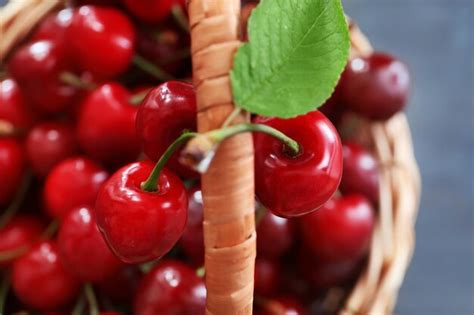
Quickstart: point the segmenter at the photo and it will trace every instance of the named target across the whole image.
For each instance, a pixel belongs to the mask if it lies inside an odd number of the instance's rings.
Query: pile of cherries
[[[169,146],[186,130],[190,139],[196,130],[196,100],[194,87],[187,78],[192,77],[189,48],[190,40],[184,0],[87,0],[47,16],[32,34],[7,57],[0,85],[0,269],[2,276],[0,307],[7,314],[24,311],[28,314],[133,314],[139,315],[204,314],[206,293],[204,283],[203,202],[198,173],[180,163],[180,150],[170,151]],[[341,142],[336,128],[349,112],[374,120],[387,120],[405,107],[410,87],[410,78],[406,66],[391,55],[376,52],[370,56],[351,59],[334,94],[321,110],[290,119],[254,117],[253,123],[270,132],[254,133],[256,185],[257,258],[255,268],[255,312],[259,314],[305,314],[328,311],[326,298],[332,289],[349,287],[360,271],[369,250],[379,196],[379,164],[370,151],[349,138]],[[256,3],[244,3],[243,26]],[[277,129],[287,136],[275,138]],[[298,146],[291,150],[289,141]]]

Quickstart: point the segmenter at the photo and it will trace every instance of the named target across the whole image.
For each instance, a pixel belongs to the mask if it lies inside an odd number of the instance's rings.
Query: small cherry
[[[85,205],[94,205],[99,189],[108,177],[108,173],[102,168],[89,159],[82,157],[72,157],[61,162],[54,167],[46,178],[44,186],[43,198],[47,213],[52,217],[57,218],[61,218],[65,216],[70,209]]]
[[[409,71],[406,65],[394,57],[383,53],[377,52],[367,57],[357,57],[349,61],[341,78],[341,95],[343,103],[350,109],[370,119],[379,120],[387,120],[406,106],[411,86],[411,81]]]
[[[138,134],[141,139],[146,155],[152,160],[157,161],[172,142],[185,130],[192,131],[196,131],[196,97],[193,85],[184,82],[170,81],[159,86],[151,91],[139,107],[136,124]],[[185,177],[196,177],[199,175],[181,164],[178,159],[180,154],[180,150],[174,154],[169,163],[168,167],[179,175]]]
[[[12,200],[18,188],[21,184],[25,171],[25,167],[26,167],[24,150],[17,140],[10,138],[0,138],[0,167],[1,181],[0,190],[0,205],[6,205]]]
[[[141,20],[148,23],[152,23],[161,22],[171,15],[174,4],[179,4],[180,0],[123,0],[123,2],[126,7],[130,12]]]
[[[32,308],[40,310],[58,309],[66,305],[74,300],[78,293],[80,286],[79,282],[70,274],[65,269],[60,260],[57,245],[51,241],[46,241],[38,244],[31,248],[28,252],[13,263],[12,276],[12,285],[15,295],[24,303]]]
[[[13,78],[7,78],[0,81],[0,120],[11,124],[14,129],[27,130],[32,126],[35,120],[35,116],[27,105],[25,100],[21,93],[18,83]]]
[[[153,315],[158,314],[163,315],[186,314],[195,314],[197,315],[205,313],[205,306],[206,290],[203,280],[197,276],[195,271],[186,265],[178,261],[169,260],[165,260],[156,265],[142,280],[135,298],[134,311],[134,315]]]
[[[370,152],[360,145],[351,141],[343,143],[343,174],[340,186],[340,189],[343,194],[357,193],[365,196],[375,204],[377,204],[379,199],[379,166],[377,161],[374,156]]]
[[[161,257],[169,251],[180,238],[186,225],[187,215],[187,198],[185,189],[180,179],[169,171],[160,167],[155,168],[150,161],[142,161],[127,165],[114,173],[101,190],[97,198],[96,209],[98,225],[112,251],[123,261],[127,263],[140,263],[150,261]]]
[[[319,260],[330,262],[356,261],[367,254],[370,244],[375,218],[374,210],[368,199],[361,195],[352,194],[343,197],[331,199],[318,211],[301,218],[300,225],[300,229],[303,242],[310,255]]]
[[[95,212],[89,205],[72,209],[62,220],[57,239],[60,254],[65,266],[72,273],[82,281],[87,282],[98,283],[103,281],[116,275],[123,266],[123,265],[109,249],[100,232],[97,226]]]
[[[61,42],[65,43],[67,34],[67,28],[71,25],[72,21],[73,14],[73,10],[68,8],[53,13],[49,15],[41,21],[38,27],[34,32],[32,36],[32,40],[51,40],[55,42]]]
[[[118,273],[114,277],[108,278],[98,284],[98,288],[100,293],[110,299],[114,302],[120,304],[126,304],[131,302],[135,294],[143,274],[138,268],[137,266],[127,266],[120,269]]]
[[[290,221],[287,219],[279,217],[269,212],[267,212],[257,226],[257,249],[259,257],[263,257],[271,259],[277,259],[287,252],[291,247],[293,243],[293,228]]]
[[[187,256],[190,258],[194,265],[201,266],[204,264],[204,259],[203,214],[203,205],[202,192],[199,186],[195,186],[188,190],[188,218],[186,227],[179,242],[179,244]]]
[[[72,58],[78,63],[82,70],[90,72],[100,77],[106,78],[110,78],[125,72],[131,63],[133,57],[135,41],[135,33],[131,22],[127,16],[117,9],[109,7],[93,6],[83,6],[74,10],[72,22],[67,33],[69,41]]]
[[[256,194],[260,202],[275,214],[282,217],[295,217],[304,215],[314,211],[321,207],[336,191],[342,175],[342,153],[341,142],[336,130],[329,120],[317,110],[304,115],[289,119],[269,118],[258,117],[255,122],[275,128],[299,143],[299,151],[296,155],[287,148],[280,140],[261,133],[254,134],[255,160]]]
[[[44,122],[37,125],[31,130],[27,136],[25,143],[27,157],[31,167],[35,173],[40,176],[46,176],[53,167],[59,162],[78,153],[78,146],[75,135],[75,130],[70,124],[61,122]]]
[[[17,215],[12,217],[5,226],[0,227],[0,257],[4,257],[6,259],[0,259],[0,268],[8,267],[13,261],[25,251],[27,251],[29,246],[39,239],[44,229],[44,223],[36,217],[31,215]]]
[[[280,278],[282,273],[280,268],[279,261],[275,259],[270,260],[270,259],[261,258],[257,257],[255,264],[255,285],[254,289],[257,296],[265,297],[269,297],[275,295],[280,286],[281,280]]]
[[[258,313],[260,315],[306,315],[308,314],[302,304],[296,298],[289,296],[282,296],[265,302],[261,309]]]

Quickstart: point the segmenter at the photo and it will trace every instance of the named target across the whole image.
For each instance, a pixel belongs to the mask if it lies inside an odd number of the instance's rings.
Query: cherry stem
[[[83,295],[81,294],[78,299],[71,313],[71,315],[82,315],[84,310],[85,304],[85,300]]]
[[[8,207],[4,210],[2,215],[0,218],[0,229],[4,227],[17,212],[19,209],[28,191],[32,179],[32,175],[29,171],[25,176],[22,183],[19,188],[13,200]]]
[[[94,83],[86,81],[81,78],[73,73],[69,72],[62,72],[59,77],[60,81],[71,86],[81,89],[86,90],[93,90],[97,87]]]
[[[5,273],[3,276],[3,278],[0,287],[0,315],[6,314],[5,313],[5,308],[6,300],[10,286],[10,280],[9,275]]]
[[[174,18],[178,24],[184,31],[188,32],[190,31],[189,27],[189,23],[188,19],[181,6],[177,4],[178,5],[174,5],[172,9],[172,14]]]
[[[85,284],[84,287],[84,292],[86,296],[89,306],[89,314],[92,315],[99,315],[99,309],[97,301],[93,288],[91,284]]]
[[[148,89],[146,90],[133,95],[129,98],[129,103],[133,105],[140,105],[151,90],[152,89]]]
[[[196,275],[201,278],[203,278],[204,277],[206,272],[205,270],[205,266],[202,266],[196,270]]]
[[[198,134],[194,132],[184,132],[168,147],[164,153],[160,158],[156,164],[153,170],[146,181],[141,183],[141,187],[144,191],[151,192],[159,191],[158,182],[159,176],[162,170],[174,152],[186,142]]]
[[[133,58],[133,62],[137,67],[161,81],[166,81],[174,79],[171,75],[167,73],[141,56],[136,54]]]
[[[267,213],[268,212],[267,208],[260,204],[259,204],[256,210],[255,219],[255,224],[257,228],[258,226],[261,222]]]

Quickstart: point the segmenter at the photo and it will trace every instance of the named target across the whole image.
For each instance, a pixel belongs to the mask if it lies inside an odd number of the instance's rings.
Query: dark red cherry
[[[275,215],[268,211],[259,223],[258,222],[257,231],[258,236],[257,243],[258,256],[273,259],[277,259],[287,252],[291,247],[293,243],[293,229],[289,220]]]
[[[127,266],[127,267],[120,269],[119,272],[112,277],[105,280],[98,284],[98,288],[100,293],[115,302],[119,304],[126,304],[131,302],[135,294],[143,274],[138,268],[137,266]]]
[[[204,248],[203,225],[203,205],[202,192],[199,186],[196,186],[188,190],[188,218],[186,227],[180,240],[179,244],[185,253],[196,266],[202,266],[204,262]]]
[[[180,2],[177,0],[123,0],[123,2],[127,8],[130,12],[141,20],[145,22],[153,23],[162,21],[172,14],[171,13],[173,6]]]
[[[67,40],[66,34],[68,27],[72,24],[73,10],[68,8],[52,13],[42,20],[40,24],[36,30],[33,34],[32,39],[35,40],[51,40],[57,42],[63,43]]]
[[[205,311],[205,303],[206,291],[203,280],[197,276],[195,271],[181,262],[177,261],[168,260],[159,263],[142,280],[135,298],[134,311],[134,315],[153,315],[157,314],[164,315],[187,314],[203,315]]]
[[[8,70],[11,75],[18,83],[21,89],[23,96],[28,99],[35,110],[45,114],[56,114],[66,110],[73,101],[78,91],[73,87],[60,82],[59,78],[63,72],[71,72],[73,68],[68,55],[66,52],[64,44],[50,40],[42,40],[28,43],[16,50],[7,64]]]
[[[91,207],[86,206],[73,209],[62,220],[57,240],[62,260],[70,272],[84,282],[89,282],[98,283],[114,276],[124,266],[109,249],[97,226],[95,212]]]
[[[286,147],[278,140],[265,134],[258,133],[254,134],[255,156],[256,193],[260,202],[275,214],[284,217],[295,217],[304,215],[319,209],[335,192],[340,182],[342,171],[342,153],[341,142],[336,130],[329,120],[317,110],[304,115],[289,119],[269,118],[257,118],[255,122],[270,126],[282,132],[299,143],[301,152],[296,156],[291,156]]]
[[[409,71],[406,65],[394,57],[383,53],[377,52],[368,57],[358,57],[350,60],[341,78],[341,95],[343,103],[350,109],[370,119],[379,120],[387,120],[406,106],[410,91],[411,81]]]
[[[14,79],[8,78],[0,81],[0,120],[8,123],[12,125],[12,127],[16,129],[27,130],[32,126],[35,120],[34,115],[26,103],[24,98],[21,94],[20,89],[17,83]]]
[[[159,86],[151,91],[139,107],[137,118],[137,132],[142,142],[146,155],[152,160],[157,161],[169,146],[184,130],[196,131],[196,97],[194,87],[189,83],[174,81],[169,81]],[[168,163],[168,167],[179,175],[185,177],[197,177],[197,174],[179,163],[178,159],[180,152],[179,149],[172,157]]]
[[[302,304],[296,298],[289,296],[282,296],[265,302],[265,305],[263,305],[258,313],[260,315],[306,315],[308,314]]]
[[[158,192],[148,192],[141,189],[141,183],[147,180],[154,166],[150,161],[143,161],[124,166],[113,175],[102,188],[97,198],[96,209],[98,225],[113,252],[123,261],[127,263],[140,263],[150,261],[161,257],[169,251],[180,238],[186,225],[187,215],[187,198],[185,189],[180,179],[166,169],[161,172],[158,182]]]
[[[82,157],[73,157],[63,161],[54,167],[46,178],[44,186],[43,198],[47,213],[51,216],[57,218],[61,218],[65,216],[67,212],[74,208],[86,205],[94,205],[99,189],[106,180],[108,176],[107,172],[102,168],[89,159]]]
[[[8,221],[6,225],[0,228],[0,256],[11,256],[8,254],[18,253],[20,256],[22,252],[27,250],[30,245],[39,239],[44,229],[44,223],[36,217],[29,215],[16,215]],[[14,255],[5,260],[0,260],[0,268],[7,267],[18,257],[14,254]]]
[[[25,171],[26,164],[24,151],[19,142],[11,138],[0,138],[0,172],[1,176],[0,195],[0,205],[6,205],[11,201],[20,185]]]
[[[357,193],[365,196],[375,204],[377,204],[379,199],[379,167],[378,162],[370,152],[360,145],[354,142],[347,142],[343,144],[343,174],[340,186],[340,188],[343,194]]]
[[[110,78],[125,72],[129,66],[133,57],[135,41],[135,35],[132,24],[127,16],[117,9],[109,7],[93,6],[82,6],[74,11],[72,23],[68,30],[68,36],[70,47],[70,52],[73,58],[79,65],[82,70],[88,71],[99,77]]]
[[[40,176],[46,176],[53,167],[59,162],[78,153],[78,146],[75,135],[75,130],[70,124],[61,122],[44,122],[35,126],[29,133],[25,141],[26,153],[31,167],[36,174]]]
[[[300,227],[303,241],[309,254],[319,260],[330,262],[353,261],[357,260],[367,254],[370,244],[375,217],[373,208],[369,200],[361,195],[352,194],[338,198],[334,198],[329,201],[318,211],[301,218]]]
[[[65,269],[60,260],[57,245],[51,241],[45,241],[36,245],[25,254],[14,262],[12,272],[12,285],[14,293],[23,303],[32,308],[40,310],[58,309],[73,301],[79,291],[80,283],[70,274]]]
[[[281,270],[278,259],[273,259],[257,258],[255,262],[255,285],[254,289],[257,296],[266,297],[272,296],[279,290],[280,286],[282,270]]]
[[[135,123],[137,112],[137,107],[129,103],[131,95],[128,90],[118,83],[109,83],[101,86],[94,91],[86,98],[81,106],[77,126],[77,136],[82,149],[91,157],[97,160],[114,164],[120,164],[130,162],[134,160],[138,157],[140,150],[140,146],[135,127]]]

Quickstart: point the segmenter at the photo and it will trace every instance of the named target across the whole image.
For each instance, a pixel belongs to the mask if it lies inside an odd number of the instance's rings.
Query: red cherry
[[[34,172],[40,176],[46,176],[53,167],[59,162],[77,153],[78,151],[78,145],[75,136],[74,128],[70,124],[58,122],[44,122],[34,127],[29,133],[26,139],[25,145],[26,149],[27,157]]]
[[[258,225],[257,230],[258,237],[257,242],[257,250],[259,256],[271,259],[277,259],[287,252],[291,248],[293,241],[293,230],[290,221],[284,218],[279,217],[269,212],[268,211]]]
[[[336,191],[342,175],[342,155],[341,142],[336,130],[329,120],[317,110],[304,115],[289,119],[269,118],[257,118],[256,122],[270,126],[284,133],[300,144],[300,153],[296,156],[290,156],[286,147],[278,140],[265,134],[258,133],[254,135],[255,151],[256,194],[260,202],[278,216],[287,217],[294,217],[301,216],[316,210],[324,204]]]
[[[21,184],[23,176],[25,172],[25,157],[23,149],[16,140],[7,138],[0,138],[0,172],[1,176],[0,195],[0,205],[6,205],[14,196],[18,188]]]
[[[96,221],[95,212],[89,207],[80,207],[70,211],[63,219],[60,228],[58,236],[58,244],[61,256],[66,267],[82,281],[95,283],[103,281],[117,274],[123,265],[114,255],[107,246],[97,226]]]
[[[17,83],[14,79],[8,78],[0,81],[0,121],[5,121],[11,124],[15,128],[28,130],[34,122],[35,118],[32,112],[27,106]]]
[[[255,264],[255,294],[259,296],[266,297],[272,296],[276,293],[280,286],[281,279],[280,278],[282,273],[279,265],[277,260],[272,260],[261,258],[257,258]]]
[[[299,267],[307,280],[314,289],[322,290],[337,286],[342,286],[353,280],[357,275],[360,268],[360,260],[337,262],[331,262],[315,261],[314,259],[308,258],[308,255],[302,255],[299,260]]]
[[[72,23],[68,30],[68,36],[70,47],[70,52],[74,60],[78,63],[82,70],[86,70],[100,77],[110,78],[125,72],[131,63],[134,51],[135,35],[132,24],[128,17],[118,10],[110,7],[90,6],[82,6],[74,11]]]
[[[123,268],[113,277],[109,278],[102,282],[98,284],[99,292],[114,302],[123,304],[130,303],[134,296],[142,276],[142,272],[135,266],[128,266]]]
[[[73,10],[71,9],[65,9],[55,12],[43,19],[37,29],[34,33],[32,37],[33,40],[51,40],[55,42],[65,42],[66,38],[66,34],[68,27],[72,24]]]
[[[174,81],[169,81],[159,86],[151,91],[142,103],[138,111],[137,120],[137,131],[142,141],[145,152],[150,159],[157,161],[169,146],[184,130],[196,131],[196,97],[194,87],[189,83]],[[197,177],[198,175],[179,163],[178,159],[180,153],[179,149],[168,162],[168,167],[178,174],[184,177]]]
[[[409,72],[406,65],[394,57],[380,52],[377,52],[368,57],[358,57],[350,60],[341,78],[341,96],[344,104],[350,109],[368,118],[378,120],[387,120],[406,106],[410,91],[411,81]]]
[[[302,235],[302,239],[307,249],[312,256],[320,260],[331,262],[352,261],[357,260],[365,255],[369,249],[375,217],[371,203],[364,196],[353,194],[338,198],[334,198],[329,201],[318,211],[301,218],[300,227]]]
[[[140,150],[139,142],[135,128],[135,123],[137,112],[137,107],[133,106],[129,101],[131,96],[130,92],[118,83],[109,83],[101,86],[90,94],[85,100],[81,107],[78,119],[77,128],[77,134],[80,145],[90,157],[105,162],[109,162],[115,164],[120,164],[132,161],[138,157]]]
[[[47,114],[55,114],[64,111],[72,102],[77,93],[77,89],[68,85],[63,84],[59,80],[61,73],[73,70],[68,56],[65,50],[65,46],[61,43],[49,40],[42,40],[28,43],[16,50],[8,63],[8,71],[20,86],[24,96],[29,98],[33,107],[40,112]]]
[[[282,296],[275,299],[269,300],[266,304],[258,314],[261,315],[276,315],[274,314],[283,315],[304,315],[308,314],[300,302],[296,299],[292,297],[288,296]]]
[[[149,160],[130,164],[117,171],[102,188],[97,198],[96,207],[98,226],[114,253],[123,261],[127,263],[140,263],[150,261],[161,257],[169,251],[180,238],[186,225],[187,215],[187,198],[185,189],[179,178],[165,169],[161,173],[158,182],[159,192],[148,192],[141,189],[141,183],[147,180],[154,166]]]
[[[39,243],[28,252],[14,262],[12,273],[12,286],[16,296],[23,302],[34,309],[44,310],[61,308],[73,300],[76,296],[80,287],[79,282],[71,275],[66,271],[59,258],[57,245],[51,241]]]
[[[43,223],[36,217],[29,215],[17,215],[9,220],[9,222],[4,226],[0,228],[0,256],[18,250],[22,250],[40,238],[44,227]],[[14,258],[6,260],[2,260],[0,263],[0,268],[7,267],[14,261]]]
[[[144,277],[140,285],[135,299],[134,310],[134,315],[153,315],[158,314],[163,315],[186,314],[204,314],[205,310],[205,304],[206,290],[202,279],[197,276],[195,271],[184,264],[178,261],[167,260],[160,263],[149,273]]]
[[[376,205],[379,199],[379,168],[378,163],[374,156],[362,146],[354,142],[347,142],[343,144],[343,174],[340,186],[341,191],[345,194],[356,193],[362,194],[372,201]]]
[[[68,211],[74,208],[85,205],[94,205],[99,189],[106,180],[108,176],[106,171],[89,159],[81,157],[75,157],[63,161],[54,167],[47,177],[44,186],[43,197],[47,213],[51,216],[57,218],[61,218],[66,215]]]
[[[174,4],[179,2],[176,0],[123,0],[123,2],[127,8],[130,12],[141,20],[145,22],[153,23],[162,21],[166,19],[170,15]]]
[[[204,262],[204,248],[203,225],[203,203],[201,188],[197,186],[188,190],[188,217],[187,224],[179,243],[185,253],[196,266],[202,266]]]

